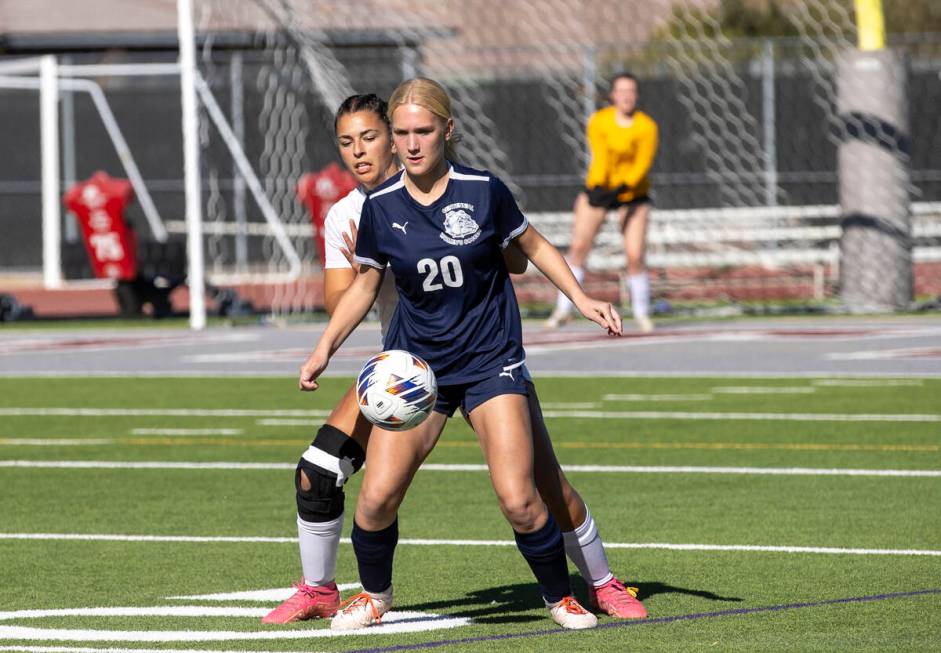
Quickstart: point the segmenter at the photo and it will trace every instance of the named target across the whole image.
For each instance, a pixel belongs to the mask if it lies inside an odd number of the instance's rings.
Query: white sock
[[[327,522],[309,522],[302,519],[298,516],[297,521],[301,562],[305,583],[310,586],[323,585],[335,580],[336,570],[337,552],[344,520],[342,513],[338,518]]]
[[[633,316],[637,318],[649,317],[649,297],[650,293],[649,280],[646,272],[629,276],[629,281]]]
[[[563,313],[570,313],[573,305],[570,300],[560,291],[557,296],[556,307],[556,312]],[[569,265],[575,277],[579,284],[582,284],[586,272],[582,266]]]
[[[563,532],[564,546],[567,555],[577,567],[585,582],[595,587],[599,587],[611,580],[614,576],[610,569],[603,544],[592,516],[586,505],[586,517],[584,522],[573,531]]]

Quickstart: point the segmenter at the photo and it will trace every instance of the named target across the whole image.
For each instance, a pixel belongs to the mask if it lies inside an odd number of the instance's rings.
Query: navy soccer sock
[[[546,523],[543,527],[531,533],[522,534],[514,531],[517,545],[536,577],[545,601],[549,603],[556,603],[566,596],[571,595],[571,590],[561,530],[550,512]]]
[[[385,592],[390,586],[392,582],[392,576],[393,558],[398,539],[398,524],[397,518],[391,525],[381,531],[367,531],[363,529],[354,521],[351,537],[354,551],[356,555],[361,583],[365,591],[375,593]]]

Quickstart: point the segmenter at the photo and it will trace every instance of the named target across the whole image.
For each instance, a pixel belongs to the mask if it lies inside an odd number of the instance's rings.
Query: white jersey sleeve
[[[334,204],[329,210],[324,222],[325,254],[325,269],[351,268],[350,263],[340,250],[347,248],[343,237],[343,233],[350,234],[349,223],[351,219],[358,226],[365,195],[360,188],[356,188]]]

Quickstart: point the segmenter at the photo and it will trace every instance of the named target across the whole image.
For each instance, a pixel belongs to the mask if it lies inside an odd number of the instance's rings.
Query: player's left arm
[[[636,188],[646,176],[652,166],[658,146],[658,126],[652,119],[646,119],[645,127],[638,136],[637,148],[635,156],[626,173],[626,185],[630,188]]]
[[[576,279],[569,266],[559,251],[531,225],[513,241],[535,266],[555,285],[566,295],[583,315],[606,329],[613,335],[621,335],[622,327],[620,316],[610,303],[593,299],[586,294]]]

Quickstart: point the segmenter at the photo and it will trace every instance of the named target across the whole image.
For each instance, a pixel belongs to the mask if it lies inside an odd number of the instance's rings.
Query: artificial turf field
[[[0,378],[0,651],[178,650],[255,651],[412,650],[439,646],[468,651],[729,650],[939,650],[941,637],[941,379],[760,379],[704,378],[637,379],[539,378],[537,384],[560,460],[595,515],[614,572],[638,590],[652,618],[631,624],[602,616],[595,631],[562,632],[548,619],[528,568],[512,543],[512,532],[499,512],[473,434],[463,422],[454,419],[428,462],[435,467],[419,472],[400,514],[401,541],[395,557],[395,617],[361,635],[330,637],[326,621],[264,627],[258,620],[300,576],[294,520],[293,467],[320,422],[351,380],[325,378],[320,392],[305,395],[287,378]],[[338,583],[356,582],[355,559],[346,539],[339,554]],[[348,515],[352,515],[359,475],[347,485]],[[584,586],[571,565],[575,593],[584,599]]]

